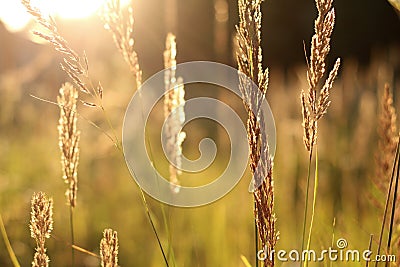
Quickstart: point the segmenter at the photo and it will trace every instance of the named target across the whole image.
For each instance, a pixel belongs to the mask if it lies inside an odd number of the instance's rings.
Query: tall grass
[[[394,223],[398,224],[398,207],[396,207],[398,200],[397,192],[398,188],[399,166],[399,136],[397,132],[396,117],[396,111],[393,105],[393,97],[391,93],[389,84],[385,84],[381,101],[381,107],[380,112],[378,133],[379,135],[379,147],[377,159],[377,170],[374,181],[380,190],[387,192],[382,221],[377,250],[378,256],[381,253],[384,239],[385,227],[389,227],[387,235],[387,245],[384,250],[386,254],[392,253],[392,239],[394,232],[393,227]],[[376,262],[374,266],[378,266],[378,262]]]
[[[165,127],[166,127],[165,133],[167,142],[166,152],[173,164],[170,164],[169,169],[169,177],[172,184],[172,190],[177,193],[179,193],[180,188],[178,176],[182,174],[181,168],[182,148],[182,144],[186,136],[185,132],[181,131],[185,118],[184,106],[185,102],[184,96],[185,92],[182,78],[175,76],[176,64],[176,55],[177,53],[175,37],[172,33],[168,33],[166,40],[166,49],[164,52],[164,66],[166,70],[164,80],[166,94],[164,101],[164,116],[166,120],[171,115],[170,123],[166,123]]]
[[[142,71],[139,64],[138,56],[134,48],[133,28],[134,24],[133,11],[132,7],[128,7],[128,17],[124,16],[119,0],[111,0],[107,2],[106,9],[102,12],[101,17],[103,19],[105,28],[111,32],[114,42],[129,67],[131,72],[134,76],[136,81],[136,90],[139,90],[139,95],[141,96],[140,88],[142,84]],[[166,265],[169,266],[168,256],[172,255],[172,261],[174,262],[173,253],[166,253],[164,249],[151,214],[150,208],[146,199],[146,197],[141,187],[139,187],[141,197],[146,213],[148,219],[156,238],[164,260]],[[167,231],[169,234],[169,228],[163,204],[160,204],[163,215],[164,224]],[[150,158],[153,159],[152,150],[150,144]],[[168,252],[170,252],[170,246],[168,243]]]
[[[248,115],[247,126],[247,131],[250,154],[250,169],[253,179],[255,189],[253,193],[254,199],[254,210],[256,234],[255,239],[255,255],[257,255],[258,247],[257,243],[259,238],[261,241],[261,246],[264,250],[265,255],[264,266],[274,266],[275,264],[272,252],[278,239],[275,227],[274,200],[274,192],[272,170],[272,158],[269,151],[267,137],[265,132],[264,115],[261,106],[266,94],[268,85],[268,69],[263,70],[262,63],[261,34],[261,21],[262,17],[261,8],[261,0],[248,1],[238,0],[239,12],[239,25],[237,26],[238,38],[237,38],[239,49],[237,56],[239,71],[251,79],[259,88],[255,88],[244,79],[240,79],[240,88],[244,104]],[[256,258],[256,266],[258,266],[258,259]],[[261,92],[254,91],[259,89]]]
[[[335,22],[335,12],[332,6],[333,0],[316,0],[315,3],[318,10],[318,16],[314,24],[315,33],[312,38],[311,43],[311,51],[309,60],[307,62],[308,68],[307,72],[308,90],[307,95],[302,89],[301,94],[301,104],[302,110],[304,135],[303,136],[305,147],[309,154],[308,169],[306,188],[304,216],[302,242],[301,246],[303,251],[306,233],[306,228],[308,212],[309,195],[311,168],[313,153],[315,153],[315,165],[314,186],[312,202],[312,208],[308,236],[306,246],[307,252],[310,248],[313,229],[318,186],[318,165],[317,136],[318,122],[326,113],[330,104],[329,95],[338,72],[340,64],[340,59],[337,59],[335,64],[324,83],[321,85],[326,69],[326,59],[330,49],[330,42]],[[307,259],[304,266],[308,265]]]
[[[377,164],[376,172],[374,182],[381,191],[386,192],[389,182],[389,177],[391,177],[393,161],[396,152],[397,142],[397,121],[396,110],[394,106],[393,99],[393,95],[391,92],[389,84],[385,84],[382,97],[381,95],[380,113],[378,124],[378,136],[379,134],[378,149],[376,156],[376,166]]]
[[[89,69],[88,60],[85,54],[81,57],[69,46],[67,41],[59,34],[56,24],[53,18],[43,16],[40,10],[31,5],[30,0],[21,0],[27,10],[36,20],[41,25],[48,31],[48,33],[38,32],[33,33],[47,41],[63,56],[63,63],[61,63],[61,67],[75,83],[82,92],[92,98],[93,102],[89,102],[85,100],[80,100],[85,106],[99,108],[102,112],[109,128],[113,131],[113,135],[106,134],[114,143],[118,150],[122,153],[122,148],[118,137],[103,105],[103,88],[100,83],[95,87],[93,86],[89,76]],[[60,98],[58,98],[58,103],[61,109],[61,115],[59,128],[60,136],[60,146],[62,153],[62,158],[64,177],[70,188],[66,192],[70,206],[71,243],[72,249],[72,265],[74,265],[74,246],[73,209],[76,204],[77,178],[76,171],[78,165],[79,151],[79,132],[76,132],[76,102],[78,98],[77,91],[71,91],[72,86],[66,85],[62,89]],[[137,55],[133,48],[134,47],[133,30],[133,16],[131,7],[129,10],[128,20],[126,24],[118,0],[110,0],[102,17],[105,22],[105,27],[110,30],[113,34],[114,41],[136,78],[136,85],[138,89],[141,85],[142,79]],[[166,256],[154,223],[143,190],[139,188],[141,194],[144,207],[163,256],[165,260],[166,266],[169,266]],[[70,99],[65,100],[63,95],[67,95]],[[96,124],[92,123],[95,127],[99,127]]]
[[[57,102],[60,108],[60,116],[58,128],[59,134],[59,145],[61,152],[61,159],[63,178],[68,187],[65,194],[67,198],[67,202],[69,206],[70,216],[70,226],[71,242],[72,246],[75,245],[74,230],[74,221],[73,217],[74,209],[76,206],[76,202],[78,186],[78,177],[77,173],[79,162],[79,151],[80,132],[77,128],[77,112],[78,90],[68,83],[66,83],[61,87]],[[74,248],[72,248],[72,264],[74,267]]]
[[[261,89],[260,98],[255,98],[245,83],[241,85],[248,122],[247,127],[251,154],[249,168],[256,181],[262,181],[261,186],[254,191],[251,202],[240,194],[247,188],[242,184],[232,193],[213,206],[194,210],[181,210],[161,205],[160,210],[151,208],[154,202],[140,190],[139,205],[127,200],[125,185],[112,190],[110,185],[123,173],[120,162],[110,158],[110,171],[92,151],[98,150],[103,139],[81,140],[82,151],[88,158],[81,155],[79,189],[87,194],[80,194],[78,200],[80,209],[76,209],[74,220],[76,236],[69,243],[53,232],[43,235],[33,235],[37,246],[33,261],[37,266],[56,265],[64,261],[62,247],[67,247],[88,257],[78,264],[110,266],[144,264],[148,266],[242,266],[251,266],[248,255],[255,257],[259,248],[267,249],[267,256],[280,247],[285,249],[298,242],[297,222],[304,216],[302,224],[302,246],[308,249],[327,240],[334,246],[335,238],[346,235],[355,246],[369,243],[369,248],[378,243],[378,253],[382,251],[389,253],[398,251],[396,227],[398,212],[397,192],[398,174],[397,133],[395,115],[395,103],[387,85],[382,101],[382,117],[379,123],[379,144],[375,179],[380,191],[387,195],[387,202],[376,209],[369,208],[364,192],[368,185],[365,177],[374,172],[371,155],[378,138],[374,133],[376,125],[377,88],[381,88],[382,81],[398,85],[398,64],[394,57],[376,56],[370,67],[364,69],[349,59],[335,85],[335,93],[330,94],[339,69],[340,61],[336,61],[331,72],[327,73],[326,58],[330,48],[330,41],[335,19],[332,1],[316,1],[318,14],[306,69],[302,67],[283,72],[272,68],[270,82],[268,70],[264,70],[261,47],[261,1],[249,1],[239,0],[238,51],[237,57],[240,71],[250,77]],[[61,95],[57,104],[61,108],[60,137],[64,177],[68,183],[67,197],[71,212],[76,203],[77,182],[76,175],[79,134],[75,122],[79,118],[100,129],[121,153],[121,143],[111,115],[103,103],[115,100],[105,97],[106,92],[100,83],[93,83],[89,75],[89,62],[85,53],[79,55],[61,35],[54,20],[46,17],[24,0],[29,11],[48,31],[36,34],[49,42],[63,57],[62,67],[72,80],[79,91],[79,98],[71,85],[64,85],[64,100]],[[117,1],[110,1],[102,16],[139,89],[142,82],[142,72],[134,45],[132,8],[124,11]],[[261,144],[267,144],[267,138],[262,131],[263,113],[255,114],[250,110],[259,109],[259,104],[266,96],[268,87],[275,89],[268,92],[269,101],[277,117],[278,145],[273,178],[272,171],[273,164],[268,148],[260,150]],[[9,256],[4,256],[5,265],[11,261],[14,266],[19,266],[17,256],[23,264],[31,260],[31,250],[26,250],[16,239],[25,240],[15,227],[7,227],[7,234],[0,216],[0,228]],[[36,171],[42,177],[45,164],[51,164],[45,156],[37,155],[37,149],[47,151],[52,149],[42,145],[49,141],[46,127],[37,131],[47,139],[38,145],[31,143],[12,147],[25,152],[27,158],[41,157]],[[302,158],[300,131],[292,125],[300,125],[298,108],[293,108],[293,102],[298,100],[297,88],[309,88],[301,93],[303,140],[308,156],[307,161]],[[159,250],[154,253],[141,217],[126,206],[145,209],[148,225],[155,237]],[[89,120],[69,106],[68,98],[76,105],[83,104],[95,112],[100,111],[101,119]],[[45,229],[49,223],[39,218],[50,218],[45,202],[35,201],[35,221]],[[107,211],[114,223],[122,229],[123,222],[134,220],[136,227],[126,227],[127,233],[117,236],[117,232],[108,228],[108,222],[102,219]],[[173,36],[168,34],[164,67],[172,67],[176,62]],[[6,225],[17,226],[24,216],[17,201],[11,207],[15,214],[4,216]],[[7,167],[7,175],[15,172],[15,165],[21,169],[21,177],[29,177],[36,169],[20,168],[24,160],[10,154],[15,163]],[[305,209],[301,210],[299,187],[304,185],[301,178],[308,167]],[[178,90],[170,90],[171,98],[166,98],[164,117],[173,109],[168,100],[184,98],[177,83]],[[107,190],[114,201],[110,206],[98,208],[97,203],[106,203],[100,198],[102,190]],[[182,144],[176,135],[171,138],[171,153],[182,154]],[[179,171],[170,167],[170,178],[179,189]],[[32,186],[25,178],[9,176],[16,181],[16,186]],[[6,184],[6,191],[0,195],[12,199],[13,184]],[[36,112],[29,104],[18,107],[33,116]],[[267,257],[263,266],[279,265],[274,258]],[[55,181],[40,181],[41,186],[54,189]],[[319,234],[332,230],[332,217],[335,217],[334,234],[325,237]],[[369,232],[378,232],[381,225],[380,240],[371,240]],[[166,89],[176,87],[168,83],[178,79],[171,74],[166,81]],[[382,220],[371,220],[376,213],[380,213],[384,205],[385,209]],[[54,209],[55,220],[63,221],[60,209]],[[105,228],[100,245],[93,237]],[[252,216],[254,216],[255,238],[250,237]],[[102,178],[89,180],[90,174],[96,173]],[[326,124],[317,124],[323,116],[328,120]],[[317,206],[328,210],[317,215]],[[38,125],[47,125],[48,121],[36,120]],[[121,96],[114,97],[122,109]],[[283,236],[278,244],[278,227]],[[61,232],[64,226],[56,224],[56,229]],[[158,151],[153,149],[153,158],[158,157]],[[21,137],[16,124],[15,136]],[[90,132],[82,130],[82,139]],[[335,103],[326,114],[331,100]],[[0,158],[1,163],[7,162],[7,158]],[[0,247],[0,261],[4,257]],[[187,148],[192,150],[189,138]],[[255,206],[250,212],[250,202]],[[168,237],[163,239],[163,229]],[[10,105],[5,97],[4,105]],[[55,194],[55,206],[59,197]],[[84,229],[83,220],[89,227]],[[113,153],[106,150],[107,157]],[[276,222],[275,212],[280,216]],[[5,145],[0,138],[1,148]],[[32,184],[39,181],[32,178]],[[172,232],[172,228],[182,230]],[[108,77],[114,81],[119,78]],[[318,178],[323,173],[324,179]]]

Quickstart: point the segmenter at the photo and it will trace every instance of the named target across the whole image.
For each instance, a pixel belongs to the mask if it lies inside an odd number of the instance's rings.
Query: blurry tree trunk
[[[230,45],[229,44],[230,39],[229,35],[230,35],[228,23],[229,19],[229,6],[227,0],[214,0],[214,48],[216,59],[218,62],[227,64],[230,60],[230,56],[231,54],[229,50]]]

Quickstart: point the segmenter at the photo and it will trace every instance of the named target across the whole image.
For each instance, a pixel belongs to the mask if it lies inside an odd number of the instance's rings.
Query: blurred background
[[[327,115],[320,124],[319,147],[320,180],[313,246],[326,248],[331,244],[332,234],[347,239],[350,248],[367,248],[370,234],[379,235],[384,195],[373,184],[377,143],[377,121],[380,97],[385,83],[390,83],[395,99],[395,106],[399,108],[397,99],[400,88],[400,17],[386,0],[334,0],[337,17],[328,64],[330,69],[338,56],[343,64],[331,95],[332,102]],[[17,0],[0,1],[0,209],[9,237],[22,266],[29,266],[35,245],[28,228],[31,196],[34,191],[43,191],[55,199],[53,238],[47,242],[52,266],[70,266],[68,210],[64,194],[66,186],[62,180],[57,128],[59,112],[57,105],[38,100],[34,96],[54,102],[61,85],[70,79],[58,67],[62,59],[51,47],[32,36],[31,31],[37,27]],[[277,226],[280,233],[278,248],[290,250],[300,247],[304,207],[304,192],[307,170],[307,155],[302,140],[300,89],[307,89],[304,46],[308,52],[314,22],[317,15],[313,0],[266,0],[263,4],[263,26],[262,30],[264,66],[270,68],[270,83],[267,97],[276,120],[277,136],[277,149],[274,162]],[[75,233],[77,245],[97,253],[103,229],[109,226],[118,232],[120,241],[120,266],[165,266],[155,238],[145,214],[139,191],[128,171],[123,157],[103,133],[90,125],[89,120],[109,131],[99,111],[81,105],[79,127],[82,133],[79,172],[78,204],[75,210]],[[177,63],[196,60],[218,61],[235,67],[235,26],[238,22],[237,2],[230,0],[134,0],[132,4],[135,18],[134,34],[136,50],[145,79],[163,69],[163,53],[167,32],[172,31],[177,37]],[[203,207],[186,209],[164,206],[170,230],[165,230],[160,204],[148,197],[156,225],[165,248],[170,244],[174,250],[177,266],[244,266],[239,256],[244,254],[254,266],[254,232],[252,196],[246,191],[250,177],[248,172],[236,188],[221,200]],[[90,77],[94,84],[101,80],[104,90],[105,106],[115,128],[120,133],[125,109],[135,90],[135,81],[97,14],[103,0],[79,1],[38,1],[31,1],[55,16],[60,32],[74,50],[88,56]],[[207,180],[222,171],[226,162],[227,137],[222,128],[206,120],[186,126],[187,137],[182,149],[189,158],[199,157],[198,144],[203,137],[212,137],[221,149],[214,166],[203,179]],[[208,95],[227,101],[246,119],[240,99],[232,99],[216,87],[200,92],[187,89],[186,98]],[[77,252],[77,266],[99,266],[99,261],[96,257]],[[0,241],[0,266],[12,266],[4,245]],[[156,150],[154,159],[163,162],[161,152]],[[153,138],[158,139],[158,127],[154,126]],[[162,119],[163,114],[161,109],[154,116]],[[280,263],[276,266],[291,266]]]

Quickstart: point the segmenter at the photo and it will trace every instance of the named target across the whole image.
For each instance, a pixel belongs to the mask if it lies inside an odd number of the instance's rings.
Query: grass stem
[[[393,184],[396,168],[396,166],[398,170],[399,154],[400,139],[398,139],[397,144],[396,152],[392,170],[392,173],[386,199],[385,208],[382,220],[381,230],[380,233],[378,246],[377,251],[377,255],[380,255],[381,245],[382,247],[383,236],[386,220],[388,210]],[[375,267],[379,266],[378,265],[378,261],[375,262]]]
[[[390,221],[388,238],[386,254],[391,252],[391,245],[393,230],[393,226],[395,218],[396,204],[397,200],[398,186],[400,170],[399,167],[399,161],[398,159],[397,164],[396,180],[395,182],[394,193],[392,202],[391,217]],[[388,262],[386,262],[385,266],[388,266]]]
[[[74,207],[70,206],[70,225],[71,243],[71,257],[72,265],[70,266],[74,267],[75,265],[75,251],[74,246],[75,242],[74,233],[73,214],[73,208]]]
[[[314,182],[313,199],[311,216],[310,225],[308,236],[307,245],[306,250],[309,251],[310,249],[312,233],[314,220],[315,214],[316,200],[318,188],[318,153],[316,148],[315,157],[316,157],[315,162],[315,169]],[[308,258],[307,256],[305,262],[305,266],[308,266]]]
[[[302,251],[304,250],[304,246],[306,231],[307,219],[308,207],[309,191],[310,183],[311,171],[312,157],[313,151],[313,147],[311,147],[309,155],[308,170],[306,187],[305,206],[304,212],[303,229],[302,235],[301,250]],[[302,257],[300,260],[300,267],[302,264]]]
[[[373,237],[373,236],[371,233],[368,247],[369,252],[370,250],[371,252]],[[366,261],[366,267],[369,267],[369,261]]]
[[[336,218],[334,217],[332,225],[332,235],[331,246],[333,249],[335,242],[335,230],[336,222]],[[333,261],[330,261],[329,266],[332,267],[333,265]]]
[[[168,259],[170,259],[173,264],[174,267],[176,266],[175,261],[175,257],[173,248],[172,243],[172,234],[170,228],[170,223],[169,216],[167,218],[167,213],[165,207],[166,207],[164,204],[160,204],[163,218],[164,225],[167,235],[168,242],[167,253]],[[168,215],[170,214],[168,206],[167,206],[168,211]]]
[[[153,231],[156,237],[158,244],[163,256],[163,258],[167,267],[169,267],[169,265],[167,257],[164,250],[160,239],[151,216],[148,204],[143,191],[142,188],[139,187],[140,192],[142,201],[145,207],[146,214],[151,225]]]
[[[147,203],[144,193],[141,187],[139,185],[139,187],[141,194],[143,203],[145,207],[148,218],[152,227],[154,233],[157,239],[158,244],[162,254],[167,267],[169,267],[168,259],[166,255],[160,239],[158,234],[151,217],[148,204]],[[153,167],[156,169],[156,164],[153,159],[154,159],[152,146],[151,143],[148,138],[144,138],[146,142],[149,147],[149,158],[152,162]],[[167,235],[170,236],[169,225],[169,224],[166,218],[165,213],[164,207],[162,203],[160,203],[161,208],[163,216],[164,225],[166,229]],[[174,263],[174,267],[175,265],[175,260],[173,250],[171,244],[168,244],[168,255],[171,249],[172,253],[172,259]],[[141,101],[141,112],[142,120],[145,121],[144,109],[143,105],[143,101]],[[140,99],[142,99],[141,88],[137,88],[139,95]],[[157,176],[157,174],[155,170],[153,175]],[[157,184],[158,186],[158,180],[156,176]],[[170,238],[167,239],[170,240]]]
[[[15,254],[13,250],[7,234],[1,214],[0,215],[0,231],[2,235],[6,248],[12,263],[14,267],[20,267],[20,265]]]
[[[254,236],[255,244],[255,267],[258,267],[259,266],[258,261],[259,261],[258,258],[258,230],[257,221],[258,220],[254,219],[254,225],[255,233],[254,231],[255,238]],[[256,202],[254,199],[253,203],[254,201],[254,210],[256,210]]]

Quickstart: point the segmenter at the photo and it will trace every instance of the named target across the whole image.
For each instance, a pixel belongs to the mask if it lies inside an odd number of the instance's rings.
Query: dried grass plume
[[[397,131],[397,122],[396,111],[393,104],[393,97],[388,84],[385,84],[383,95],[381,99],[381,107],[379,119],[378,136],[379,134],[378,153],[376,159],[377,166],[376,177],[379,182],[379,185],[386,187],[390,178],[392,170],[392,166],[395,153],[396,152],[398,132]],[[386,191],[386,188],[380,188],[384,191]]]
[[[239,25],[237,26],[238,38],[238,49],[237,58],[239,70],[240,86],[244,104],[248,114],[247,129],[248,139],[250,151],[250,168],[254,181],[255,188],[253,193],[255,205],[254,212],[259,237],[266,256],[264,262],[264,266],[275,266],[274,258],[271,256],[275,247],[278,237],[275,227],[274,200],[274,189],[272,171],[272,161],[269,151],[268,142],[265,130],[264,119],[264,115],[261,106],[266,94],[268,85],[268,69],[263,70],[262,63],[261,34],[261,18],[262,20],[261,6],[262,0],[254,0],[250,1],[242,0],[238,0],[239,12]],[[251,79],[258,87],[252,86],[247,79],[247,77]]]
[[[130,70],[134,75],[136,79],[136,83],[137,89],[141,87],[142,81],[142,71],[139,65],[138,56],[134,48],[135,42],[133,36],[133,27],[134,23],[133,12],[132,6],[128,8],[127,17],[123,12],[121,8],[119,0],[109,0],[106,5],[101,15],[104,22],[104,27],[112,33],[113,39],[115,44],[119,50],[130,69]]]
[[[86,55],[81,57],[71,48],[66,40],[60,34],[55,21],[52,17],[48,16],[44,16],[40,10],[32,5],[30,0],[21,0],[22,4],[24,5],[27,10],[44,29],[45,30],[40,32],[36,31],[32,33],[47,41],[53,46],[55,50],[62,54],[64,56],[63,63],[60,64],[62,68],[71,78],[78,86],[81,91],[88,94],[92,94],[89,89],[84,82],[83,78],[88,76],[88,63]]]
[[[60,110],[60,115],[58,127],[59,137],[59,145],[61,152],[61,159],[63,178],[68,187],[66,191],[67,201],[71,207],[75,207],[76,203],[78,179],[77,172],[79,160],[79,148],[80,132],[77,128],[77,105],[78,93],[77,89],[67,82],[61,88],[57,100]]]
[[[311,54],[308,62],[307,79],[309,87],[307,93],[302,90],[301,93],[301,100],[303,121],[304,135],[303,137],[305,146],[308,152],[312,153],[312,147],[316,144],[317,136],[317,122],[327,111],[330,104],[329,95],[340,66],[340,59],[338,58],[335,63],[333,68],[330,72],[327,79],[323,82],[322,80],[326,72],[326,59],[330,49],[330,42],[335,22],[335,12],[332,6],[333,0],[315,0],[318,11],[318,16],[314,24],[315,33],[312,38],[311,43]]]
[[[46,253],[45,242],[46,239],[50,238],[51,231],[53,230],[53,200],[49,198],[42,192],[38,192],[33,194],[31,202],[31,214],[30,225],[29,225],[31,236],[36,242],[36,247],[34,257],[32,263],[32,267],[45,267],[49,266],[50,259]]]
[[[177,53],[175,37],[173,34],[169,33],[166,39],[166,49],[164,52],[164,65],[165,69],[164,80],[165,89],[164,112],[165,119],[170,118],[165,125],[165,137],[167,141],[166,152],[173,164],[169,164],[170,181],[173,185],[172,190],[177,193],[180,187],[178,177],[181,173],[180,169],[181,165],[182,149],[182,144],[186,136],[185,132],[181,131],[185,118],[184,106],[185,102],[184,98],[185,92],[183,83],[181,78],[176,78],[175,74],[176,66],[176,55]]]
[[[101,266],[104,267],[117,267],[118,265],[118,241],[117,232],[112,230],[113,229],[105,229],[103,233],[103,237],[100,242],[100,248]]]
[[[36,21],[42,26],[43,30],[33,32],[35,35],[50,43],[53,47],[63,58],[63,62],[60,64],[62,69],[72,80],[76,84],[80,91],[92,98],[91,102],[82,100],[83,104],[89,107],[98,107],[103,109],[102,101],[103,95],[103,88],[99,82],[97,86],[93,86],[89,78],[89,69],[88,58],[84,52],[83,55],[79,55],[75,50],[71,48],[67,41],[60,33],[55,20],[50,16],[46,16],[36,7],[32,5],[31,0],[20,0],[25,7],[29,14],[31,14]]]

